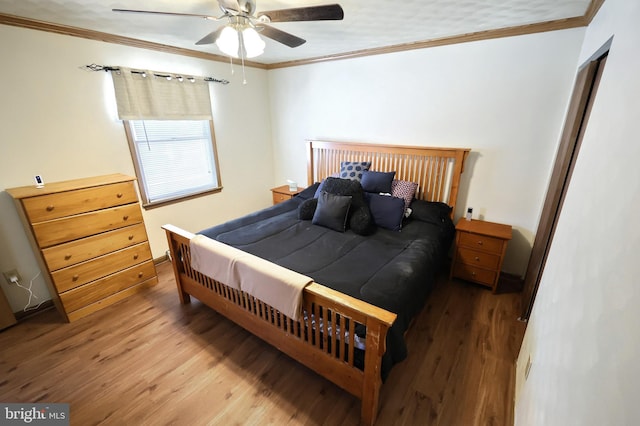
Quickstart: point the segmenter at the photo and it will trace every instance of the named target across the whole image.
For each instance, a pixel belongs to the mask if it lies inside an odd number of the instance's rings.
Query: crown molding
[[[584,16],[587,22],[587,25],[591,23],[597,13],[600,9],[603,4],[604,4],[605,0],[591,0],[591,1]]]
[[[0,24],[42,31],[116,44],[173,54],[220,62],[229,63],[229,58],[225,56],[161,44],[92,30],[58,24],[26,18],[0,13]],[[266,69],[267,65],[251,61],[245,61],[244,65],[248,67]]]
[[[577,17],[532,24],[503,28],[504,29],[489,30],[416,42],[395,45],[377,48],[367,49],[301,60],[269,64],[267,66],[267,70],[313,64],[323,62],[357,58],[420,49],[463,43],[538,33],[581,27],[589,25],[584,16]]]
[[[268,70],[299,66],[332,61],[364,57],[462,43],[494,39],[581,27],[589,25],[603,4],[605,0],[592,0],[583,16],[545,22],[470,33],[415,42],[329,55],[306,59],[266,64],[246,60],[244,66]],[[94,40],[174,54],[225,63],[229,61],[228,57],[189,49],[182,48],[101,32],[10,15],[0,13],[0,24],[13,26]]]

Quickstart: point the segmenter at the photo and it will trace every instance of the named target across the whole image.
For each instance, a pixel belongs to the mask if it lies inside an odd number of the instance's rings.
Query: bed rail
[[[271,306],[244,292],[229,287],[191,268],[189,240],[195,235],[172,225],[165,225],[177,288],[181,303],[188,303],[192,295],[218,312],[347,391],[361,399],[361,422],[371,426],[376,419],[381,381],[381,359],[385,351],[386,333],[396,318],[394,314],[316,283],[311,284],[305,288],[303,295],[303,307],[305,314],[297,322],[285,316]],[[356,361],[356,328],[359,324],[366,328],[364,359],[364,366],[359,366]]]

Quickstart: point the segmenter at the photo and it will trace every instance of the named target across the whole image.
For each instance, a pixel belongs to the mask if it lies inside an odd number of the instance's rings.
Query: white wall
[[[332,139],[407,145],[472,147],[472,154],[465,174],[457,211],[459,217],[468,205],[486,220],[511,224],[514,228],[514,238],[509,246],[504,268],[507,272],[524,275],[554,157],[563,118],[575,73],[575,66],[585,29],[574,29],[561,31],[462,44],[268,71],[269,77],[276,180],[294,179],[306,182],[304,164],[294,160],[304,157],[304,139]]]
[[[88,72],[78,69],[83,65],[94,63],[225,78],[231,80],[230,85],[211,84],[213,115],[223,188],[221,193],[146,211],[144,215],[154,258],[164,255],[167,245],[161,225],[171,223],[195,231],[269,205],[271,201],[270,187],[274,180],[266,71],[247,68],[247,86],[241,84],[241,71],[231,77],[227,64],[0,25],[0,92],[2,96],[0,103],[0,189],[33,184],[33,175],[40,174],[48,182],[114,173],[135,175],[122,123],[117,120],[111,78],[107,73]],[[0,271],[17,268],[26,284],[38,274],[38,267],[10,196],[4,190],[0,195]],[[8,285],[1,279],[1,284],[14,311],[22,310],[27,301],[27,292]],[[33,288],[39,297],[49,298],[42,276],[35,279]]]
[[[640,2],[625,0],[606,0],[603,7],[587,30],[579,64],[585,61],[613,35],[614,38],[555,235],[518,361],[516,413],[516,424],[529,426],[576,425],[640,425],[640,369],[637,362],[640,357],[640,318],[637,313],[640,302],[639,272],[640,226],[638,220],[640,208],[640,132],[637,127],[640,114],[640,57],[638,48],[640,39]],[[523,370],[530,355],[532,364],[528,379],[524,381]]]

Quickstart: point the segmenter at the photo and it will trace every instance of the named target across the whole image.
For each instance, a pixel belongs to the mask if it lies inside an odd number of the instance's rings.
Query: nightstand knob
[[[140,257],[139,256],[138,254],[134,254],[133,259],[136,260]]]
[[[476,273],[477,272],[472,271],[471,274],[471,275],[475,277]]]
[[[481,240],[476,243],[479,245],[483,245],[483,243]]]
[[[478,261],[481,259],[477,256],[475,256],[475,260]]]
[[[124,215],[123,218],[124,221],[128,220],[129,216],[128,215]]]
[[[137,276],[138,276],[138,278],[144,277],[142,276],[145,275],[141,272],[139,272]]]
[[[117,198],[122,198],[123,196],[123,194],[122,193],[118,193],[117,196]]]
[[[46,209],[49,213],[50,212],[54,210],[54,206],[52,205],[50,205],[46,207]]]
[[[135,235],[131,235],[127,238],[130,240],[133,240],[134,236]]]
[[[72,281],[77,281],[79,279],[79,275],[75,274],[77,275],[75,275],[72,277]]]
[[[65,260],[67,260],[71,259],[72,255],[70,254],[66,254],[64,257]]]

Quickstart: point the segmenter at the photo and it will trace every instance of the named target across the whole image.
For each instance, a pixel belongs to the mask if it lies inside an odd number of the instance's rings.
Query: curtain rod
[[[80,67],[83,69],[90,71],[103,71],[107,72],[114,71],[120,71],[120,67],[106,66],[94,64],[91,64]],[[193,81],[196,78],[192,76],[184,76],[177,74],[162,74],[157,72],[153,72],[153,75],[157,77],[171,78],[175,78],[181,81],[185,79]],[[219,83],[224,85],[229,84],[229,81],[224,79],[219,79],[211,77],[202,77],[204,81],[208,82],[212,82]],[[146,76],[147,71],[141,70],[131,70],[131,73],[140,74]]]

